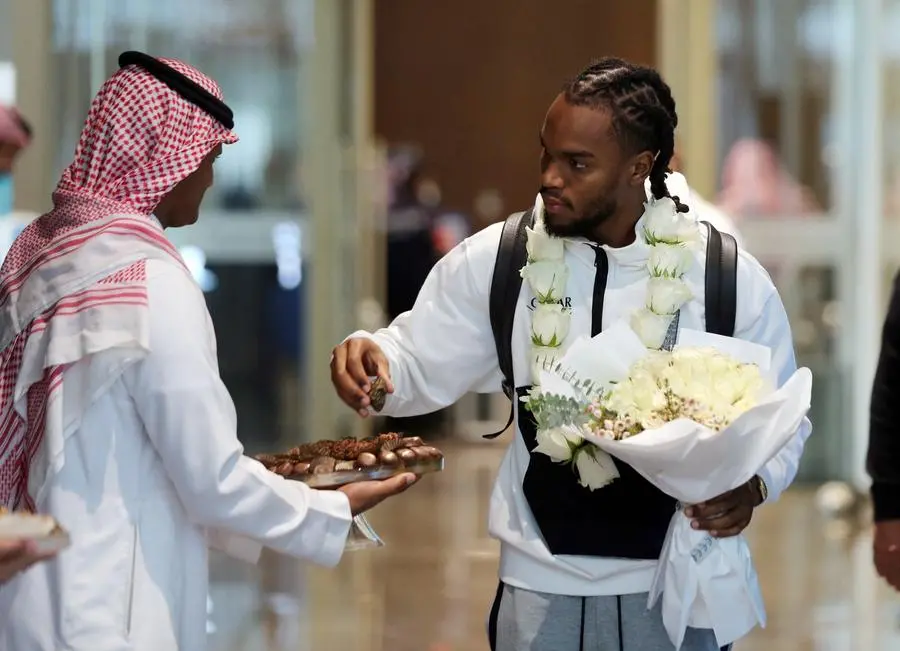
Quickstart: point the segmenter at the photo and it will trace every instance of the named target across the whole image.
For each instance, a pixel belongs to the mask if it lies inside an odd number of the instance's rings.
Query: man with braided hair
[[[218,374],[214,334],[202,293],[163,230],[195,223],[205,191],[213,184],[213,164],[224,146],[237,141],[232,114],[215,82],[185,63],[129,51],[119,58],[120,69],[103,85],[93,102],[72,164],[65,170],[53,196],[54,209],[30,224],[14,242],[0,273],[0,507],[51,514],[70,535],[71,545],[54,559],[27,569],[0,589],[0,649],[23,651],[129,651],[201,650],[206,647],[208,544],[247,560],[255,560],[263,546],[330,567],[341,558],[353,515],[406,488],[416,477],[410,473],[384,482],[365,482],[338,491],[316,491],[268,472],[260,463],[245,456],[237,437],[235,408]]]
[[[537,452],[533,415],[518,406],[515,435],[500,468],[491,500],[489,530],[501,543],[500,580],[487,631],[494,651],[672,651],[659,606],[647,610],[648,594],[671,517],[678,505],[617,459],[618,479],[594,492],[578,484],[570,469]],[[533,209],[549,233],[565,241],[557,252],[568,270],[562,306],[571,310],[567,342],[590,334],[641,311],[647,297],[649,246],[640,235],[648,199],[672,196],[677,211],[688,212],[690,200],[684,178],[668,174],[677,119],[672,93],[655,70],[616,59],[604,59],[585,68],[552,102],[540,132],[541,187]],[[495,339],[492,292],[504,225],[496,224],[465,240],[435,265],[411,310],[375,334],[356,332],[333,350],[332,381],[343,400],[361,415],[369,414],[371,376],[384,377],[390,393],[382,411],[393,416],[408,416],[443,408],[470,391],[493,392],[503,378],[515,402],[530,389],[534,292],[525,284],[510,297],[512,378],[502,372],[501,339]],[[769,347],[781,383],[796,370],[789,325],[782,303],[767,274],[751,256],[738,250],[735,289],[737,303],[730,335]],[[736,536],[748,526],[755,508],[776,498],[793,481],[809,426],[805,422],[785,449],[745,486],[687,510],[694,527],[720,537]],[[704,330],[709,316],[704,298],[705,255],[699,250],[685,278],[693,295],[669,325]],[[713,631],[688,628],[681,651],[718,651]],[[703,238],[711,237],[704,226],[696,224]]]

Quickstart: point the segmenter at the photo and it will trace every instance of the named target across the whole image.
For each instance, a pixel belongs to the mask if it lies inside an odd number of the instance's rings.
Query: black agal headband
[[[120,69],[133,64],[138,66],[166,85],[185,99],[203,110],[229,130],[234,128],[233,112],[226,104],[189,78],[156,58],[137,51],[126,51],[119,56],[118,62]]]

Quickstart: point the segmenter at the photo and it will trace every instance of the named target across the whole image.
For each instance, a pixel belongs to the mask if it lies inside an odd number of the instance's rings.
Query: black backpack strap
[[[735,238],[727,233],[721,233],[710,222],[704,222],[709,229],[706,258],[705,289],[706,331],[712,333],[730,337],[734,335],[737,296],[737,274],[738,248]]]
[[[491,284],[489,310],[490,318],[500,369],[503,375],[502,390],[512,403],[508,423],[498,432],[483,437],[487,439],[496,438],[508,428],[514,419],[516,405],[515,392],[515,382],[513,372],[512,338],[513,324],[522,282],[520,271],[527,259],[526,236],[526,226],[532,225],[532,212],[528,211],[516,213],[506,219],[502,231]]]

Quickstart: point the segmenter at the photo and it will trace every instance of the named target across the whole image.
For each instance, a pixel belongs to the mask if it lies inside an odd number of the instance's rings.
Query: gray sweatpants
[[[660,603],[653,610],[646,610],[648,594],[584,598],[538,593],[501,584],[491,612],[488,628],[492,651],[674,651],[674,646],[669,640],[662,621]],[[688,629],[680,651],[720,651],[712,630]]]

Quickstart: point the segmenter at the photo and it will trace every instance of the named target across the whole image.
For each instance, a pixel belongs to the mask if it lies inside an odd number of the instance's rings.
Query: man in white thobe
[[[352,516],[408,486],[416,478],[408,474],[390,481],[360,484],[337,491],[316,491],[272,474],[245,455],[236,435],[235,407],[218,374],[214,333],[202,293],[162,229],[194,223],[204,194],[213,182],[213,163],[225,144],[234,143],[233,119],[216,83],[186,64],[131,52],[120,57],[120,67],[95,98],[73,162],[56,187],[53,210],[28,226],[16,240],[0,272],[0,346],[4,371],[0,380],[0,505],[49,513],[70,533],[71,543],[56,559],[30,568],[0,589],[0,649],[23,651],[123,651],[204,650],[206,643],[208,544],[248,560],[255,560],[263,546],[328,567],[341,558]]]

